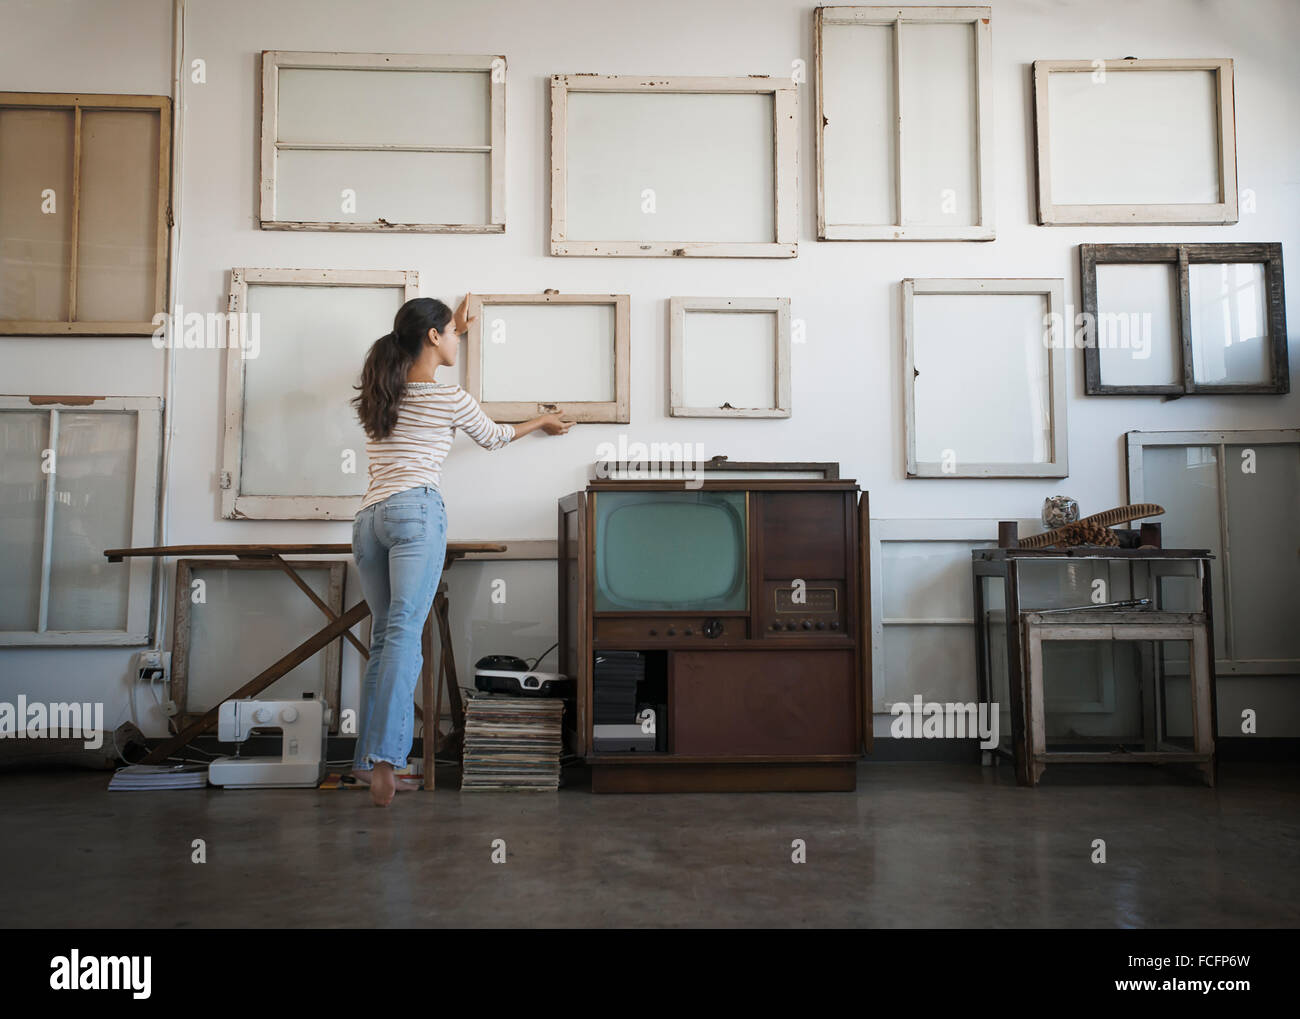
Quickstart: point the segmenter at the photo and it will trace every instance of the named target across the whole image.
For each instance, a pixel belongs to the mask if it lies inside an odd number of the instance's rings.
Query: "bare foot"
[[[395,788],[397,792],[410,791],[418,791],[422,788],[420,779],[416,777],[394,774]],[[372,769],[355,770],[350,774],[356,783],[368,787],[371,783]]]
[[[393,766],[387,762],[376,762],[372,771],[369,785],[372,801],[377,806],[386,807],[391,803],[396,791],[396,784]]]

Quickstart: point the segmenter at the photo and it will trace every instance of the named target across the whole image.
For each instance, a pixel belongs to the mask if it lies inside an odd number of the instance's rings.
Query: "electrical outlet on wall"
[[[137,682],[164,683],[169,682],[172,653],[153,650],[145,650],[138,653],[136,657],[136,670]]]

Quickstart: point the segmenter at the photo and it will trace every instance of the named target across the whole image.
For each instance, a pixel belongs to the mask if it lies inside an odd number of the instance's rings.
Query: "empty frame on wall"
[[[299,596],[297,583],[274,561],[183,559],[177,560],[173,628],[173,655],[170,696],[180,710],[182,727],[229,698],[231,690],[264,670],[269,652],[289,653],[319,630],[320,608]],[[258,694],[261,699],[299,700],[308,695],[323,700],[332,710],[329,732],[339,732],[342,641],[334,640]],[[346,566],[345,560],[286,560],[320,603],[336,615],[342,615]]]
[[[815,12],[818,235],[823,240],[991,240],[995,237],[990,7],[823,7]]]
[[[5,267],[0,286],[0,335],[151,335],[156,329],[154,317],[165,310],[167,278],[167,233],[170,208],[171,102],[162,96],[0,92],[0,262]]]
[[[141,557],[108,564],[103,550],[155,543],[156,505],[161,447],[161,401],[154,397],[68,397],[0,396],[0,519],[0,646],[71,645],[96,646],[144,644],[149,638],[152,561]]]
[[[1218,675],[1249,674],[1300,676],[1300,629],[1296,625],[1296,607],[1300,598],[1300,429],[1130,432],[1126,436],[1129,502],[1156,502],[1168,508],[1160,520],[1164,547],[1207,548],[1217,557],[1212,572],[1215,668]]]
[[[902,284],[907,478],[1067,477],[1065,369],[1062,329],[1064,286],[1060,279],[905,279]]]
[[[1191,244],[1086,244],[1080,246],[1081,296],[1084,328],[1092,331],[1084,345],[1086,392],[1090,395],[1254,393],[1285,394],[1290,390],[1281,244],[1195,243]]]
[[[754,257],[793,257],[798,253],[797,87],[793,80],[763,77],[650,77],[578,74],[551,77],[551,255]]]
[[[502,422],[520,422],[545,413],[561,412],[574,421],[627,423],[630,419],[630,298],[626,295],[549,294],[470,295],[466,311],[470,318],[466,357],[466,389],[489,417]]]
[[[670,415],[678,417],[719,417],[766,418],[790,416],[790,302],[788,298],[675,298],[670,298]]]
[[[273,269],[239,268],[232,270],[229,311],[244,340],[227,344],[225,431],[221,483],[224,518],[285,519],[352,519],[366,488],[365,434],[351,403],[368,347],[391,328],[396,312],[406,300],[418,296],[418,274],[413,271]]]
[[[505,230],[505,58],[500,56],[478,56],[264,51],[262,59],[261,186],[260,226],[264,229],[295,229],[389,232],[499,233]]]
[[[968,702],[978,699],[971,664],[976,656],[971,577],[971,551],[997,547],[997,519],[872,519],[870,529],[873,696],[873,712],[889,713],[892,706],[920,694],[925,702]],[[1021,534],[1032,530],[1038,521],[1021,520]],[[1003,719],[1005,733],[1010,734],[1009,715]]]
[[[1098,225],[1163,224],[1231,224],[1238,220],[1233,78],[1231,59],[1127,59],[1117,60],[1038,60],[1033,64],[1039,223],[1045,224]]]

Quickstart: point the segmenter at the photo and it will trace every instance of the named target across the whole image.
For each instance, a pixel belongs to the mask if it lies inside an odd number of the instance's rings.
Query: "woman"
[[[518,425],[494,423],[462,387],[434,379],[436,368],[455,365],[461,333],[467,329],[464,300],[454,315],[444,302],[425,297],[406,301],[395,317],[393,331],[374,343],[365,357],[359,395],[352,400],[368,438],[369,484],[353,524],[352,550],[373,622],[369,656],[363,684],[353,774],[369,784],[374,804],[387,807],[398,787],[393,769],[405,766],[413,741],[413,693],[422,663],[421,634],[441,577],[447,538],[446,512],[440,491],[441,467],[458,427],[486,449],[498,449],[536,429],[552,435],[565,434],[571,425],[558,414],[544,415]],[[426,715],[425,739],[433,739],[436,721]]]

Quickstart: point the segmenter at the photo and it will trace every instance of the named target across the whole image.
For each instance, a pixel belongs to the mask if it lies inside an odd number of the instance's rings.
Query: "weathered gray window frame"
[[[1038,60],[1033,63],[1033,87],[1035,111],[1035,149],[1038,201],[1038,222],[1043,225],[1165,225],[1230,224],[1238,222],[1233,61],[1229,59],[1148,59],[1126,58],[1113,60]],[[1205,70],[1215,72],[1217,85],[1219,202],[1197,204],[1055,204],[1053,200],[1050,147],[1051,143],[1048,77],[1055,73],[1095,73],[1100,64],[1105,73],[1158,73],[1162,71]]]
[[[1290,388],[1281,243],[1187,243],[1183,244],[1084,244],[1079,246],[1081,303],[1086,322],[1093,322],[1094,342],[1084,344],[1086,395],[1164,395],[1172,397],[1203,394],[1287,394]],[[1176,267],[1178,293],[1179,327],[1183,382],[1178,385],[1109,385],[1102,382],[1096,323],[1100,322],[1097,291],[1097,264],[1169,264]],[[1190,312],[1189,265],[1200,264],[1244,263],[1264,264],[1272,382],[1217,385],[1197,384],[1194,379],[1192,316]]]
[[[722,257],[797,257],[799,225],[797,86],[791,78],[747,77],[643,77],[628,75],[564,74],[551,76],[551,255]],[[567,99],[574,92],[641,93],[735,93],[770,94],[773,98],[774,236],[770,242],[748,241],[714,242],[698,238],[664,241],[570,239],[567,234]]]
[[[820,240],[995,240],[995,208],[991,34],[992,9],[986,6],[902,7],[856,6],[832,6],[816,8],[814,26],[816,89],[817,218],[818,236]],[[973,112],[978,221],[972,225],[950,226],[939,223],[909,224],[905,223],[902,143],[905,127],[901,111],[901,37],[905,23],[928,24],[971,24],[975,31],[976,106]],[[825,26],[868,25],[894,27],[894,144],[896,221],[892,224],[829,223],[825,207],[825,163],[826,137],[831,128],[825,112],[823,33]]]
[[[791,416],[790,344],[791,322],[789,298],[729,298],[671,297],[669,303],[670,327],[670,363],[669,414],[674,417],[786,418]],[[772,408],[708,407],[692,407],[685,404],[686,315],[691,312],[775,315],[776,321],[776,345],[773,375],[775,390],[772,395],[774,404]]]
[[[365,232],[460,233],[502,233],[505,229],[505,57],[500,55],[449,55],[280,51],[270,50],[262,52],[261,134],[260,139],[260,228],[266,230],[303,230]],[[432,143],[415,147],[340,143],[327,145],[287,146],[278,142],[278,73],[283,68],[371,72],[438,71],[488,74],[491,142],[490,146],[448,147]],[[280,148],[286,147],[340,150],[423,152],[487,152],[490,165],[490,217],[486,223],[447,224],[376,221],[291,221],[278,218],[276,210],[276,156]]]

